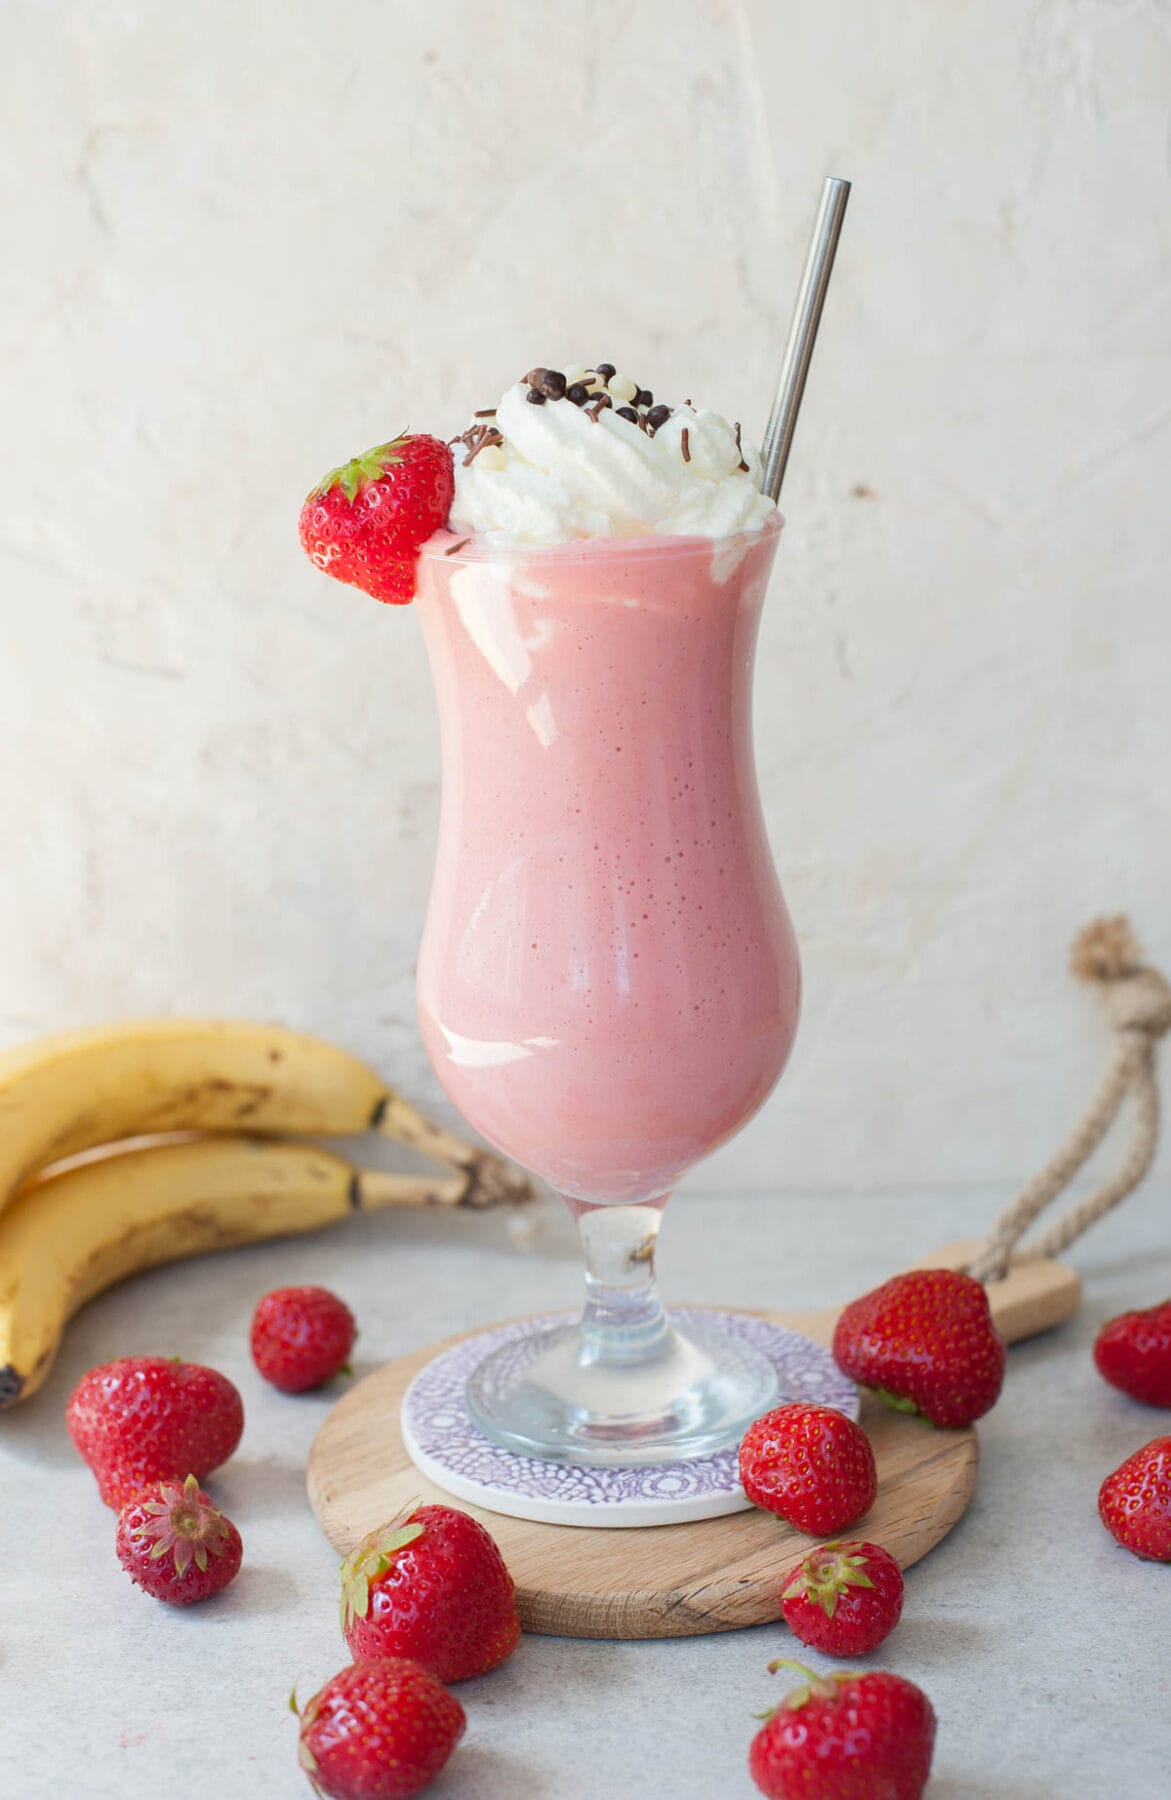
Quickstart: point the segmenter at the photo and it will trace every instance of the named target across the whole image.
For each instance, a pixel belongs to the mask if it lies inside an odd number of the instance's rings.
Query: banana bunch
[[[159,1019],[66,1034],[0,1055],[0,1408],[36,1392],[49,1371],[68,1321],[87,1300],[127,1276],[168,1261],[237,1244],[311,1231],[356,1211],[395,1205],[488,1206],[533,1198],[530,1181],[485,1148],[469,1144],[422,1115],[359,1059],[309,1035],[244,1022]],[[370,1131],[392,1138],[448,1166],[442,1179],[361,1169],[328,1150],[287,1139],[358,1135]],[[100,1154],[57,1170],[58,1163],[100,1150]],[[182,1141],[130,1143],[125,1140],[178,1138]]]

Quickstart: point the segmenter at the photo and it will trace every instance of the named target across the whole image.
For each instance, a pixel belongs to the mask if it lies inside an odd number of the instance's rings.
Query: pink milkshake
[[[666,1199],[682,1174],[752,1117],[781,1075],[796,1029],[800,986],[796,946],[767,845],[757,794],[751,737],[752,666],[760,612],[781,526],[758,456],[736,425],[688,400],[670,407],[612,364],[531,369],[447,447],[427,435],[404,434],[330,472],[302,508],[301,540],[317,567],[390,603],[417,597],[442,719],[444,787],[434,880],[418,968],[419,1020],[435,1071],[455,1104],[484,1137],[556,1187],[572,1209],[586,1258],[586,1304],[579,1323],[522,1333],[479,1361],[464,1390],[471,1419],[498,1444],[533,1457],[601,1464],[668,1463],[729,1449],[779,1395],[777,1368],[743,1337],[700,1312],[678,1329],[663,1310],[654,1281],[654,1249]]]
[[[751,666],[760,611],[780,528],[775,514],[759,532],[726,538],[652,536],[598,539],[514,552],[438,534],[420,559],[418,598],[440,709],[444,754],[443,805],[435,872],[418,973],[419,1014],[429,1054],[452,1101],[484,1136],[573,1200],[632,1204],[663,1199],[685,1170],[742,1126],[775,1085],[793,1041],[799,1002],[798,956],[760,818],[751,741]]]

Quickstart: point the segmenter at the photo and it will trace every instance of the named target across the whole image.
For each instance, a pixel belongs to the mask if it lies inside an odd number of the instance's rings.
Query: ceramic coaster
[[[470,1421],[463,1398],[467,1377],[483,1358],[498,1347],[555,1324],[571,1323],[573,1315],[537,1317],[498,1326],[464,1340],[434,1358],[413,1379],[402,1401],[401,1426],[404,1446],[419,1471],[453,1496],[489,1510],[540,1523],[616,1528],[664,1525],[713,1518],[744,1510],[749,1506],[738,1480],[736,1450],[693,1461],[632,1467],[585,1466],[523,1457],[494,1444]],[[830,1406],[856,1419],[859,1409],[858,1391],[837,1367],[829,1350],[796,1332],[753,1314],[678,1308],[671,1311],[680,1323],[710,1321],[764,1353],[777,1367],[780,1389],[777,1404],[797,1400]]]

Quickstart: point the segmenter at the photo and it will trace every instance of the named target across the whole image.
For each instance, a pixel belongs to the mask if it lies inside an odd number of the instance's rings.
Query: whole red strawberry
[[[935,1713],[925,1694],[911,1682],[883,1670],[865,1674],[835,1673],[821,1679],[798,1663],[781,1660],[770,1664],[770,1673],[782,1668],[795,1669],[806,1684],[789,1692],[752,1741],[748,1769],[758,1788],[771,1800],[919,1800],[929,1779],[936,1727]]]
[[[1152,1440],[1124,1461],[1101,1485],[1098,1502],[1099,1514],[1106,1527],[1121,1545],[1144,1559],[1171,1562],[1171,1435]]]
[[[317,1388],[345,1368],[357,1331],[353,1315],[337,1296],[325,1288],[310,1285],[275,1290],[262,1298],[255,1311],[251,1328],[251,1352],[257,1368],[263,1377],[283,1392],[296,1393]]]
[[[857,1423],[833,1408],[793,1402],[770,1411],[751,1425],[739,1448],[739,1475],[746,1494],[753,1503],[784,1518],[791,1525],[810,1536],[829,1536],[850,1527],[870,1509],[878,1489],[874,1455],[865,1433]]]
[[[341,1621],[346,1642],[355,1660],[391,1656],[411,1656],[440,1681],[453,1682],[485,1673],[510,1656],[520,1636],[513,1583],[496,1544],[485,1528],[467,1514],[444,1505],[429,1504],[408,1509],[361,1541],[342,1565]]]
[[[449,447],[429,435],[406,433],[361,455],[329,473],[303,504],[299,525],[301,543],[315,565],[338,580],[353,585],[381,601],[402,605],[414,598],[418,549],[446,520],[454,494],[453,462]]]
[[[116,1531],[116,1554],[135,1583],[157,1599],[175,1605],[186,1605],[206,1598],[226,1586],[238,1574],[243,1550],[239,1531],[204,1494],[193,1474],[182,1485],[166,1482],[151,1483],[120,1509]]]
[[[898,1623],[903,1606],[904,1582],[900,1566],[885,1548],[868,1542],[833,1542],[809,1552],[782,1582],[781,1612],[792,1631],[805,1644],[833,1656],[856,1656],[868,1653],[882,1643]]]
[[[1152,1406],[1171,1407],[1171,1298],[1149,1308],[1121,1314],[1104,1324],[1098,1334],[1093,1353],[1096,1366],[1107,1381],[1130,1396]]]
[[[466,1717],[458,1700],[416,1663],[402,1658],[382,1658],[347,1667],[325,1684],[300,1713],[299,1761],[317,1793],[338,1800],[406,1800],[426,1787],[442,1770],[465,1729]]]
[[[900,1410],[920,1413],[938,1427],[963,1427],[986,1413],[999,1397],[1005,1369],[1005,1345],[993,1323],[984,1286],[966,1274],[946,1269],[915,1270],[899,1275],[847,1306],[839,1317],[833,1339],[833,1355],[845,1373]]]
[[[66,1408],[67,1427],[79,1452],[94,1473],[104,1502],[118,1509],[150,1482],[162,1480],[182,1481],[189,1472],[201,1479],[229,1458],[241,1440],[244,1418],[240,1393],[225,1376],[205,1366],[160,1357],[125,1357],[89,1371],[75,1387]]]

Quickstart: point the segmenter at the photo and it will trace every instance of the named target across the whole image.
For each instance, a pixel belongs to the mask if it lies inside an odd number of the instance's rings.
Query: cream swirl
[[[451,526],[505,544],[551,545],[578,538],[672,535],[723,537],[760,528],[774,510],[774,503],[760,492],[761,463],[757,452],[718,413],[685,405],[676,407],[653,434],[611,406],[585,408],[563,397],[532,404],[524,382],[511,386],[501,398],[493,423],[502,440],[482,449],[467,462],[457,444]]]

